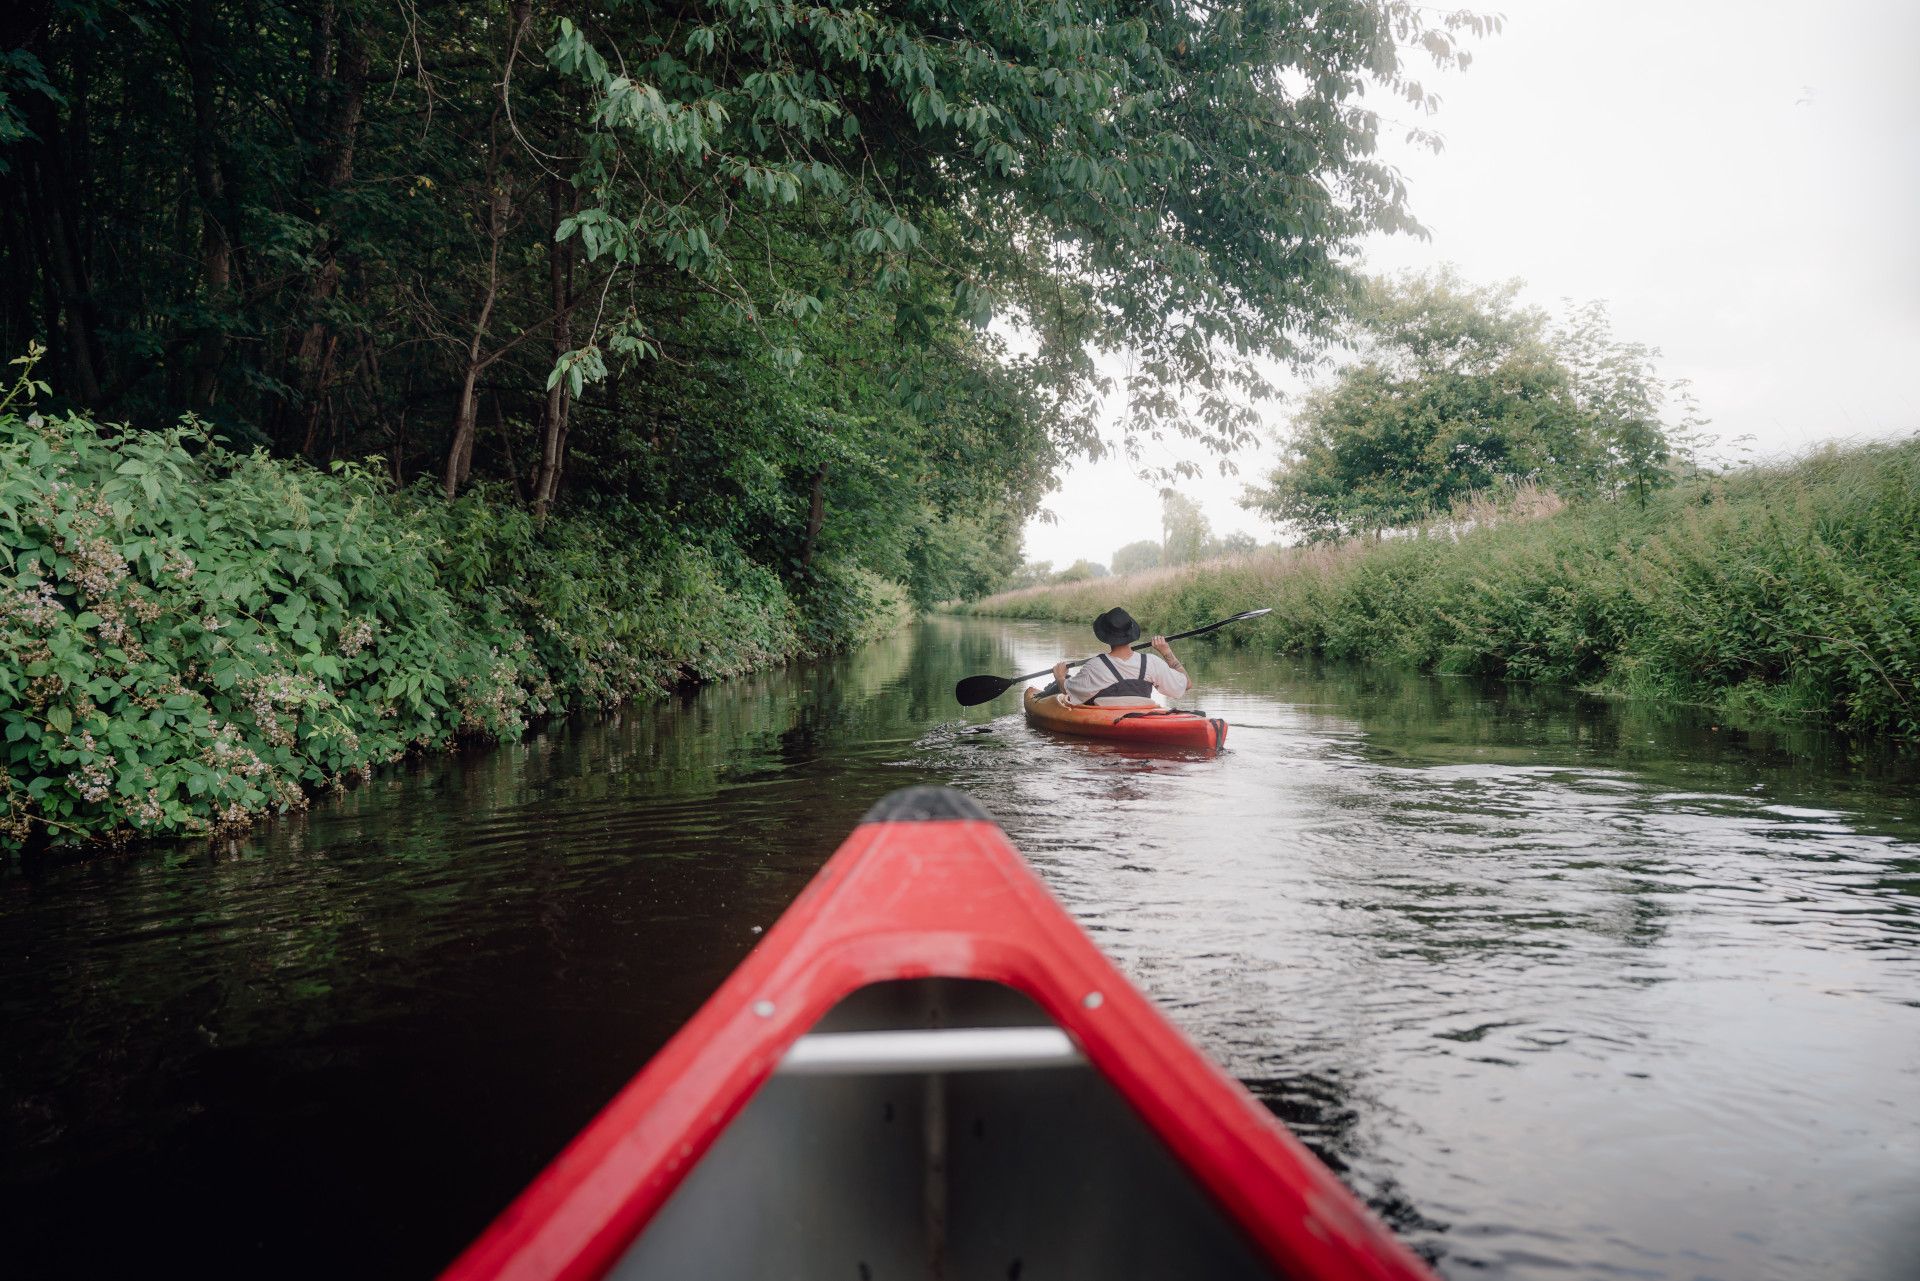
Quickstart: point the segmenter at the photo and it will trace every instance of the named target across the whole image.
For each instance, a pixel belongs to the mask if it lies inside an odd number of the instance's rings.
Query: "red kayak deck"
[[[969,797],[943,788],[915,788],[889,795],[867,816],[739,968],[656,1057],[448,1270],[448,1280],[654,1276],[989,1276],[962,1256],[972,1237],[1034,1235],[1036,1221],[1060,1239],[992,1265],[992,1275],[1051,1276],[1242,1275],[1432,1281],[1430,1273],[1241,1086],[1192,1046],[1096,948],[1020,859],[997,825]],[[1032,1025],[960,1032],[1030,1065],[1070,1056],[1075,1070],[965,1073],[957,1059],[924,1075],[929,1090],[995,1080],[1027,1109],[992,1137],[1042,1131],[1091,1087],[1115,1101],[1089,1133],[1095,1145],[1131,1126],[1184,1190],[1155,1183],[1151,1200],[1128,1205],[1104,1190],[1113,1179],[1098,1149],[1042,1133],[1026,1145],[1027,1161],[1056,1164],[1030,1189],[1005,1190],[989,1224],[978,1207],[997,1181],[1018,1185],[1018,1164],[963,1189],[964,1143],[984,1134],[964,1095],[936,1096],[905,1130],[926,1134],[930,1152],[885,1175],[867,1195],[835,1195],[830,1172],[891,1159],[876,1148],[836,1166],[854,1139],[835,1131],[796,1131],[790,1109],[771,1144],[744,1150],[737,1141],[773,1099],[860,1099],[835,1125],[882,1127],[880,1106],[862,1096],[793,1093],[801,1050],[849,1038],[807,1034],[878,993],[939,985],[1003,995],[1033,1013]],[[883,1268],[862,1244],[828,1270],[800,1256],[744,1256],[738,1239],[768,1232],[790,1199],[809,1203],[801,1249],[868,1230],[861,1214],[910,1181],[912,1233],[934,1236],[931,1265]],[[1171,1266],[1154,1254],[1156,1218],[1211,1216],[1224,1236]],[[735,1178],[719,1211],[685,1207],[729,1160]],[[1028,1202],[1080,1183],[1065,1203],[1038,1221]],[[894,1100],[918,1098],[889,1076],[885,1122],[894,1122]],[[1229,1268],[1208,1266],[1222,1251],[1241,1261]]]
[[[1148,746],[1214,751],[1223,748],[1228,727],[1224,720],[1177,709],[1108,707],[1061,704],[1058,695],[1040,695],[1030,686],[1023,697],[1028,723],[1056,732]]]

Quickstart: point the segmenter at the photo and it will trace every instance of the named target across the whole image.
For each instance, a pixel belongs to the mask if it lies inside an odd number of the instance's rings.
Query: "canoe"
[[[1243,1088],[1190,1044],[1107,960],[1027,868],[996,824],[967,796],[944,788],[909,788],[878,803],[744,962],[659,1054],[446,1271],[448,1281],[621,1277],[638,1281],[743,1278],[929,1279],[1370,1278],[1380,1281],[1433,1281],[1427,1269]]]
[[[1028,723],[1055,732],[1127,742],[1145,746],[1187,748],[1211,751],[1223,747],[1227,731],[1226,721],[1199,713],[1174,709],[1079,706],[1061,704],[1058,695],[1041,696],[1030,686],[1023,697]]]

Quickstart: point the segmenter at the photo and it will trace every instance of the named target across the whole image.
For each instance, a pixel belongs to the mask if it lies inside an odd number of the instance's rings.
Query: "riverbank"
[[[415,751],[444,750],[463,738],[512,739],[537,717],[610,706],[856,642],[897,626],[907,613],[901,589],[854,566],[816,562],[798,588],[726,543],[703,545],[635,510],[607,506],[536,522],[522,507],[479,488],[450,504],[422,490],[395,491],[378,472],[350,463],[328,469],[225,449],[194,421],[159,432],[107,427],[80,416],[48,418],[0,407],[0,850],[48,840],[86,842],[202,833],[304,805],[308,797]]]
[[[1638,503],[1594,503],[1468,529],[1439,525],[1402,537],[1368,537],[1119,578],[995,595],[966,607],[966,612],[1004,617],[1085,620],[1118,602],[1166,633],[1262,604],[1275,611],[1265,619],[1218,634],[1229,644],[1401,664],[1418,670],[1543,681],[1715,706],[1735,715],[1822,720],[1863,736],[1920,737],[1920,441],[1828,449],[1798,461],[1688,482]]]

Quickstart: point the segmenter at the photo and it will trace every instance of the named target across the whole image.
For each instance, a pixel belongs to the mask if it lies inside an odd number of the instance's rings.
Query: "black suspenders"
[[[1154,686],[1146,677],[1148,656],[1143,652],[1140,656],[1140,669],[1138,677],[1130,678],[1125,676],[1107,653],[1097,656],[1107,667],[1114,678],[1113,682],[1090,698],[1088,703],[1096,703],[1105,697],[1131,697],[1152,699]]]

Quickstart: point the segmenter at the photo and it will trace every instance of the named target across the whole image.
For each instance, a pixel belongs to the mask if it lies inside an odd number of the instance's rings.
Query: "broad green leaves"
[[[536,715],[650,695],[684,678],[724,675],[791,653],[802,644],[790,600],[776,576],[739,558],[653,543],[637,522],[558,520],[537,531],[523,512],[472,494],[453,505],[397,492],[353,464],[323,472],[206,442],[194,423],[155,433],[105,428],[85,418],[27,419],[0,404],[0,541],[11,567],[0,571],[0,850],[36,841],[203,832],[302,804],[310,791],[459,736],[513,737]],[[844,641],[874,594],[860,574],[830,569],[819,580],[838,585],[840,616],[816,620],[824,642]]]
[[[1345,299],[1344,251],[1364,233],[1411,228],[1398,178],[1372,158],[1376,120],[1354,101],[1370,79],[1426,97],[1398,74],[1399,45],[1447,66],[1459,60],[1458,33],[1484,34],[1489,23],[1471,14],[1433,15],[1409,3],[1319,5],[1281,13],[1253,3],[1214,16],[1123,5],[912,4],[880,12],[762,0],[732,0],[703,10],[696,25],[660,30],[648,10],[559,19],[547,63],[591,94],[585,161],[573,179],[589,209],[562,226],[593,257],[639,273],[660,262],[713,283],[747,316],[773,312],[795,288],[780,270],[756,274],[746,264],[766,246],[760,220],[799,210],[816,249],[844,266],[847,282],[896,303],[930,281],[972,325],[1003,317],[1034,334],[1039,355],[1021,373],[1082,410],[1100,390],[1089,353],[1129,347],[1158,371],[1159,385],[1129,387],[1138,429],[1198,432],[1223,449],[1244,440],[1253,424],[1245,402],[1266,389],[1256,357],[1292,354],[1328,333]],[[700,234],[689,219],[726,228]]]

